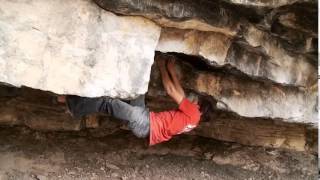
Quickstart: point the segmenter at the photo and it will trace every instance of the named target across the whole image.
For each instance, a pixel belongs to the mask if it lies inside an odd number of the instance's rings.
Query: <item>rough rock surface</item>
[[[230,36],[235,35],[240,30],[241,18],[238,13],[230,8],[230,5],[222,1],[198,0],[200,1],[186,0],[182,1],[178,0],[129,0],[94,0],[97,4],[106,10],[117,13],[127,15],[139,15],[153,20],[162,26],[179,28],[180,29],[194,29],[204,31],[211,31],[220,32]]]
[[[317,60],[317,7],[314,1],[226,1],[219,1],[202,0],[197,2],[189,0],[185,1],[161,1],[157,0],[151,1],[144,0],[140,1],[133,1],[123,0],[119,1],[99,0],[95,0],[97,4],[106,10],[125,15],[139,15],[153,20],[164,27],[176,27],[174,28],[163,28],[157,50],[163,52],[177,52],[192,55],[201,56],[210,63],[220,65],[224,65],[228,64],[251,76],[266,78],[276,82],[288,85],[309,87],[316,84],[316,76],[317,68],[315,64]],[[259,6],[268,6],[270,10],[259,12]],[[245,8],[238,3],[252,6]],[[252,17],[258,18],[252,21]]]
[[[177,64],[177,70],[184,88],[194,91],[198,93],[207,95],[217,101],[217,108],[223,110],[234,112],[241,116],[248,117],[261,117],[278,118],[290,122],[317,123],[317,90],[308,90],[290,86],[284,86],[270,82],[266,82],[253,79],[247,77],[239,76],[239,74],[227,74],[220,69],[210,70],[197,69],[193,66],[188,63],[182,62]],[[161,87],[161,79],[157,68],[155,66],[152,71],[151,81],[149,91],[154,96],[158,96],[162,94],[157,87]],[[184,59],[183,57],[178,59],[178,62]],[[190,62],[194,62],[194,60],[189,60]]]
[[[314,3],[317,1],[315,0],[227,0],[225,1],[229,2],[242,5],[250,6],[254,6],[271,7],[278,7],[295,3],[300,2],[309,2]]]
[[[22,1],[11,1],[5,0],[1,2],[0,13],[0,81],[17,86],[23,85],[39,89],[52,91],[59,94],[75,94],[85,96],[101,96],[105,95],[124,98],[133,97],[139,94],[143,94],[147,91],[151,66],[153,62],[154,52],[160,33],[160,28],[152,22],[146,19],[137,17],[120,17],[103,10],[89,0],[66,0],[44,1],[40,0]]]
[[[277,82],[287,84],[291,84],[297,86],[310,86],[316,84],[317,80],[317,67],[310,61],[308,57],[303,54],[293,53],[288,52],[282,45],[278,39],[267,32],[260,30],[253,26],[249,26],[244,36],[247,41],[251,46],[256,47],[261,47],[269,58],[267,59],[261,59],[262,65],[261,67],[259,63],[257,65],[257,74],[259,74]]]
[[[166,52],[174,52],[203,57],[212,63],[216,63],[218,65],[224,65],[228,50],[231,44],[232,40],[231,38],[221,33],[213,32],[202,31],[192,30],[184,30],[173,28],[162,28],[160,38],[158,44],[156,48],[157,51]]]
[[[58,104],[53,100],[54,94],[38,90],[27,88],[20,88],[0,86],[0,126],[26,126],[34,130],[49,131],[78,131],[86,129],[93,133],[99,137],[111,135],[120,129],[127,129],[121,121],[105,115],[93,114],[80,119],[72,118],[69,114],[65,113],[66,107],[62,104]],[[317,130],[305,124],[291,123],[265,118],[250,118],[242,117],[230,112],[215,109],[209,113],[209,118],[202,118],[200,125],[190,134],[231,142],[236,142],[247,145],[289,149],[301,151],[317,152]],[[169,97],[164,94],[154,94],[157,92],[163,92],[162,88],[158,86],[150,86],[147,96],[147,106],[153,111],[162,111],[178,107]]]
[[[317,124],[318,106],[317,102],[318,18],[317,2],[313,0],[278,1],[266,0],[251,1],[233,0],[151,0],[94,0],[101,8],[88,0],[66,1],[58,0],[49,2],[40,0],[22,1],[6,1],[1,3],[0,12],[0,71],[0,80],[17,86],[25,85],[58,93],[76,94],[86,96],[97,96],[106,95],[116,97],[129,98],[147,91],[148,105],[152,110],[163,110],[177,107],[168,98],[162,87],[157,67],[153,67],[150,79],[150,67],[153,62],[154,51],[169,52],[178,59],[176,67],[185,90],[206,98],[214,105],[214,110],[209,113],[209,122],[203,122],[195,134],[223,140],[240,142],[244,144],[305,150],[310,143],[308,126]],[[82,122],[65,116],[60,108],[38,102],[38,98],[25,100],[18,95],[9,100],[0,96],[0,103],[1,114],[0,123],[8,125],[25,125],[31,128],[45,130],[78,130],[84,128],[100,128],[99,118],[91,117]],[[119,126],[113,125],[105,133]],[[317,144],[314,137],[311,144]],[[118,14],[127,16],[114,15],[110,12]]]
[[[235,40],[221,33],[213,32],[208,32],[193,30],[184,30],[173,28],[162,28],[161,35],[156,50],[163,52],[174,52],[203,57],[205,61],[207,61],[209,65],[218,66],[230,65],[250,76],[270,79],[275,82],[289,85],[309,87],[315,84],[317,79],[316,73],[317,71],[316,67],[307,57],[302,54],[291,54],[286,51],[283,46],[279,46],[279,40],[268,33],[258,29],[252,26],[246,30],[245,37],[249,43],[241,41]]]

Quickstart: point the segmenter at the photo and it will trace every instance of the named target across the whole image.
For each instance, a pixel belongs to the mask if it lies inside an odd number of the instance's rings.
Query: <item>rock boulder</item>
[[[1,2],[0,13],[0,81],[17,86],[23,85],[38,89],[47,90],[60,94],[74,94],[84,96],[108,96],[126,98],[146,93],[148,85],[151,67],[154,56],[154,52],[160,33],[160,28],[152,22],[146,19],[137,17],[121,17],[105,11],[89,0],[66,0],[44,1],[40,0],[22,1],[10,1],[6,0]]]

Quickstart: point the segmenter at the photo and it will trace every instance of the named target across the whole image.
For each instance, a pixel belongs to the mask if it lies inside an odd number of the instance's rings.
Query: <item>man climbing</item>
[[[58,97],[58,102],[66,102],[68,109],[73,116],[78,118],[93,113],[104,113],[109,114],[118,119],[128,122],[129,128],[137,137],[144,138],[149,136],[149,144],[152,145],[167,141],[173,137],[174,135],[190,131],[197,126],[200,120],[201,113],[200,113],[197,99],[192,102],[186,98],[185,93],[180,83],[175,70],[175,60],[170,56],[160,55],[155,59],[159,67],[164,87],[168,95],[179,105],[178,109],[161,112],[149,112],[148,108],[145,107],[144,96],[141,96],[134,100],[127,103],[118,99],[107,97],[93,98],[89,98],[74,96],[62,96]]]

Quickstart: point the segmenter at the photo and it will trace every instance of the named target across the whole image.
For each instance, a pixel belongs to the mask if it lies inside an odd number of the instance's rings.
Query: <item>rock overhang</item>
[[[0,50],[0,66],[5,70],[0,76],[0,80],[17,86],[24,85],[39,89],[52,91],[58,94],[73,94],[92,97],[97,96],[109,96],[123,98],[131,98],[147,92],[150,75],[156,76],[150,72],[155,50],[166,52],[176,52],[200,57],[210,65],[219,68],[226,65],[230,65],[242,72],[244,77],[268,79],[267,86],[263,82],[247,80],[243,81],[233,77],[223,77],[215,72],[201,72],[188,80],[198,83],[193,84],[186,80],[184,87],[210,96],[225,105],[225,109],[245,117],[278,118],[291,122],[313,123],[317,122],[316,113],[316,94],[314,88],[317,81],[317,67],[309,59],[310,53],[314,53],[314,46],[311,42],[318,36],[300,26],[292,31],[292,26],[284,27],[289,33],[274,34],[281,32],[268,29],[277,25],[278,14],[295,13],[290,11],[291,3],[284,4],[287,8],[272,4],[265,5],[275,9],[261,19],[265,24],[253,24],[237,13],[233,12],[234,8],[222,1],[217,1],[213,3],[208,0],[203,0],[208,7],[204,9],[214,8],[216,13],[196,12],[203,7],[190,1],[183,1],[161,2],[156,0],[148,4],[146,0],[136,4],[132,1],[95,1],[103,8],[118,14],[130,16],[119,16],[103,10],[88,0],[66,1],[44,2],[34,0],[29,4],[22,4],[6,1],[3,5],[13,3],[10,7],[1,11],[8,14],[0,20],[2,27],[1,31],[8,34],[0,36],[2,42]],[[25,8],[29,16],[19,18],[19,8]],[[203,85],[220,81],[219,92],[212,86]],[[290,33],[294,33],[303,34],[300,39],[291,39]],[[55,19],[47,16],[50,12],[56,15]],[[38,12],[32,9],[33,6],[40,8]],[[233,86],[225,86],[221,82],[229,83]],[[33,55],[35,62],[29,61]],[[44,38],[45,33],[52,35]],[[186,9],[184,13],[176,12]],[[61,4],[65,4],[64,8],[60,8]],[[299,42],[304,45],[298,47]],[[52,24],[59,25],[53,28]],[[30,42],[39,42],[32,45]],[[5,49],[11,46],[11,50]],[[190,71],[196,71],[195,67]]]
[[[2,15],[0,22],[1,31],[0,36],[0,68],[2,72],[0,76],[1,81],[17,86],[25,85],[34,88],[51,91],[58,94],[72,94],[91,97],[102,96],[108,96],[126,98],[134,97],[147,91],[151,67],[153,63],[154,52],[160,33],[160,27],[145,18],[119,16],[101,9],[93,2],[88,0],[66,1],[45,1],[33,0],[28,2],[18,1],[5,1],[0,8]]]

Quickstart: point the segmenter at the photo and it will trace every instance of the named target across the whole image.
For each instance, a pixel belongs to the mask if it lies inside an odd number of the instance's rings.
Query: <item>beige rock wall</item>
[[[251,121],[262,122],[263,119],[274,120],[272,124],[276,126],[276,122],[312,124],[317,125],[317,70],[318,50],[317,4],[314,0],[280,1],[202,0],[168,1],[97,0],[93,2],[88,0],[59,0],[51,1],[35,0],[25,1],[21,0],[15,1],[4,0],[0,7],[0,81],[17,86],[23,85],[60,94],[75,94],[83,96],[110,96],[120,98],[132,98],[140,94],[148,93],[149,103],[155,109],[172,108],[176,106],[167,103],[165,93],[162,87],[159,74],[156,65],[151,72],[155,51],[173,54],[177,59],[177,69],[185,89],[207,97],[214,103],[216,111],[222,111],[228,115],[235,115],[247,123]],[[1,120],[4,124],[13,125],[21,123],[36,129],[46,129],[46,125],[52,129],[81,129],[80,124],[65,124],[64,120],[57,122],[53,119],[44,123],[45,115],[34,113],[31,117],[18,111],[29,108],[27,102],[22,108],[18,101],[12,100],[18,110],[14,111],[6,106],[2,106],[4,114]],[[214,132],[217,124],[210,122],[206,130],[202,132],[208,136],[219,137]],[[291,144],[297,142],[300,148],[306,136],[299,135],[300,140],[288,140]],[[286,141],[281,141],[277,136],[271,145],[280,143],[279,147],[284,146]],[[224,137],[225,140],[238,141],[235,137]],[[33,104],[31,112],[36,112],[38,107]],[[298,128],[293,130],[300,134],[305,131]],[[282,132],[281,136],[292,136]],[[280,130],[285,131],[286,125]]]
[[[1,2],[0,13],[0,81],[17,86],[23,85],[38,89],[47,90],[60,94],[75,94],[83,96],[108,96],[126,98],[146,93],[148,86],[151,66],[153,62],[154,52],[160,33],[160,28],[152,22],[144,18],[134,17],[123,17],[117,16],[100,8],[90,0],[59,0],[49,1],[37,0],[25,1],[21,0],[17,1],[5,0]]]

